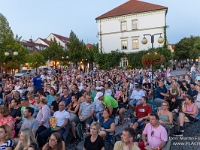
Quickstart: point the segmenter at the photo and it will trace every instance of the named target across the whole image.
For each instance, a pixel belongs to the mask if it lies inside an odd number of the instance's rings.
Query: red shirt
[[[152,108],[148,105],[146,103],[146,106],[143,106],[143,104],[139,104],[141,105],[137,105],[135,109],[136,115],[138,118],[146,117],[147,115],[152,113]]]

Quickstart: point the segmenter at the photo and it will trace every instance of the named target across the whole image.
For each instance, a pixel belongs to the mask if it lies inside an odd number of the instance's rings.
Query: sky
[[[120,5],[124,3],[129,0],[55,0],[57,1],[49,0],[0,0],[0,13],[4,15],[7,19],[11,28],[14,33],[20,35],[24,40],[28,40],[31,38],[35,41],[38,37],[42,38],[46,38],[52,33],[53,33],[69,37],[70,31],[74,31],[76,35],[86,43],[97,43],[98,39],[97,38],[97,24],[95,18]],[[143,0],[143,1],[164,6],[168,7],[167,20],[166,18],[168,28],[167,33],[168,43],[174,44],[178,42],[183,38],[192,35],[196,36],[200,36],[200,10],[199,8],[200,4],[200,0]]]

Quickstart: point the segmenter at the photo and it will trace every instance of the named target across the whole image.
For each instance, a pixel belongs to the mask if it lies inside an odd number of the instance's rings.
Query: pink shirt
[[[147,139],[148,139],[147,141],[150,146],[155,147],[159,147],[162,141],[167,141],[168,139],[168,137],[166,129],[162,126],[160,125],[156,128],[154,128],[149,122],[145,127],[144,132],[143,130],[143,134],[147,134]],[[153,134],[152,135],[152,130],[155,133]]]
[[[186,111],[189,112],[193,112],[193,108],[194,110],[195,103],[194,103],[190,106],[186,105]],[[198,115],[198,110],[197,113],[192,115],[189,115],[194,118]]]

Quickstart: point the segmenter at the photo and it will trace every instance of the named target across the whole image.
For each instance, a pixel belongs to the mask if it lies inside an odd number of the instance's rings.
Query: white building
[[[99,50],[104,53],[108,53],[112,51],[117,49],[126,53],[139,52],[137,51],[146,50],[152,47],[151,40],[151,36],[145,36],[148,41],[148,43],[144,45],[141,42],[144,37],[144,34],[149,34],[153,35],[157,33],[162,33],[162,37],[164,37],[164,28],[166,25],[166,16],[168,8],[163,6],[152,4],[145,2],[134,0],[129,0],[129,1],[98,17],[96,19],[98,26]],[[154,47],[158,47],[164,45],[158,43],[157,40],[161,35],[154,35]]]

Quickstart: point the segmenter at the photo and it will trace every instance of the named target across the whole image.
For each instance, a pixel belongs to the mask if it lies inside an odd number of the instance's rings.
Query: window
[[[122,50],[123,50],[127,49],[127,40],[122,40]]]
[[[134,20],[132,20],[132,29],[135,30],[137,29],[138,24],[138,20],[136,19]]]
[[[127,29],[127,22],[126,21],[122,21],[121,24],[121,31],[126,31]]]
[[[132,42],[132,48],[134,49],[138,49],[139,47],[138,39],[133,39]]]

